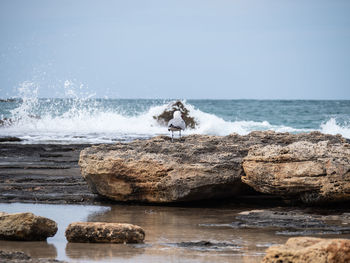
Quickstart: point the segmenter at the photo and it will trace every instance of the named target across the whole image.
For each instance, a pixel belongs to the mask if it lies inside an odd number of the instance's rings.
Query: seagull
[[[181,130],[184,130],[186,127],[186,125],[184,121],[181,116],[181,112],[179,111],[175,111],[173,114],[173,119],[171,119],[168,123],[168,131],[171,131],[172,133],[172,143],[173,141],[173,132],[175,131],[179,131],[179,135],[181,139]]]

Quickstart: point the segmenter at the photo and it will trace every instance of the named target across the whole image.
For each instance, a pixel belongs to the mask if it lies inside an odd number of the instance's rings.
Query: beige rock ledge
[[[257,191],[266,192],[264,187],[258,185],[260,181],[264,184],[264,174],[254,173],[254,169],[249,170],[249,175],[245,177],[242,165],[243,159],[251,148],[272,145],[283,147],[301,141],[305,141],[312,144],[321,142],[333,145],[338,144],[346,144],[346,140],[342,137],[322,134],[318,132],[303,134],[278,133],[271,131],[261,131],[242,136],[235,134],[224,136],[190,135],[172,143],[168,136],[160,136],[145,140],[138,140],[128,143],[117,143],[113,145],[99,145],[84,149],[81,153],[79,163],[82,175],[89,185],[93,192],[116,201],[130,201],[159,203],[184,202],[210,199],[229,198],[246,194],[251,189],[241,181],[241,177],[247,178],[245,182],[254,187]],[[306,159],[313,166],[314,155],[310,154]],[[346,162],[348,157],[338,154],[341,162]],[[278,191],[277,195],[284,191]]]
[[[261,263],[346,263],[350,262],[350,240],[344,239],[327,239],[308,237],[296,237],[294,238],[289,238],[285,245],[273,246],[267,249],[267,254]]]
[[[69,242],[86,243],[143,243],[145,236],[145,231],[140,227],[135,225],[129,224],[112,223],[94,222],[76,222],[70,224],[67,228],[65,232],[66,237]]]
[[[55,235],[57,231],[57,225],[54,221],[47,218],[35,215],[31,213],[19,213],[9,214],[0,212],[0,239],[5,240],[31,241],[41,241],[46,239]]]
[[[328,141],[321,141],[316,143],[305,141],[300,141],[284,146],[278,145],[258,146],[252,147],[249,151],[248,156],[244,158],[243,165],[245,174],[241,180],[249,185],[259,192],[276,195],[291,199],[299,199],[306,203],[317,203],[350,200],[350,145],[346,143],[331,143]]]

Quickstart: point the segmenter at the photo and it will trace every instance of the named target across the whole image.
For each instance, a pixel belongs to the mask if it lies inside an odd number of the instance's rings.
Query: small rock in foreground
[[[143,243],[145,236],[145,231],[140,227],[135,225],[129,224],[114,223],[92,222],[76,222],[70,224],[67,228],[65,234],[66,237],[69,242],[92,243]]]
[[[57,231],[57,223],[54,221],[44,217],[34,215],[33,213],[19,213],[9,214],[0,212],[0,239],[5,240],[31,241],[42,241],[47,239],[47,237],[51,237],[55,235]]]
[[[46,259],[40,258],[42,259],[36,259],[32,258],[26,254],[22,252],[18,251],[10,252],[0,250],[0,262],[13,263],[29,263],[27,262],[34,263],[63,263],[65,262],[53,259]]]
[[[267,249],[267,254],[261,263],[278,263],[282,262],[303,263],[346,263],[350,262],[350,240],[342,239],[327,239],[308,237],[297,237],[293,238],[289,238],[285,245],[273,246]]]

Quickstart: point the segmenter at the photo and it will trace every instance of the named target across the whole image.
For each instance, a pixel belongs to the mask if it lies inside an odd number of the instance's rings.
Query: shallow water
[[[232,207],[214,208],[192,207],[171,207],[128,205],[94,206],[68,205],[28,204],[16,203],[14,204],[0,204],[0,211],[4,211],[9,213],[30,211],[38,215],[49,217],[58,223],[58,231],[56,235],[45,242],[24,242],[0,241],[0,249],[13,251],[20,250],[33,257],[44,258],[54,258],[71,262],[166,262],[238,262],[251,263],[260,262],[264,255],[265,249],[271,245],[284,243],[290,236],[278,235],[276,229],[266,228],[256,229],[236,228],[231,226],[239,212],[249,210],[251,208],[236,208]],[[130,223],[138,225],[145,229],[146,235],[145,243],[133,245],[111,244],[66,243],[64,232],[68,224],[76,221],[96,221]],[[350,238],[350,234],[345,235],[327,235],[338,238]],[[201,241],[208,241],[212,243],[201,242]]]

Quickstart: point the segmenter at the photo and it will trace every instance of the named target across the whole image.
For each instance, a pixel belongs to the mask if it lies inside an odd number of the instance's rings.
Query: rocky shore
[[[350,227],[350,142],[340,136],[327,135],[316,132],[305,134],[294,134],[266,131],[253,133],[243,136],[235,134],[221,137],[217,136],[193,135],[185,137],[172,143],[169,137],[160,136],[145,140],[105,145],[79,145],[19,144],[14,141],[0,143],[0,202],[44,203],[51,204],[100,204],[125,203],[175,205],[181,207],[200,201],[200,206],[214,207],[218,210],[207,219],[216,218],[211,222],[200,223],[196,220],[197,233],[233,230],[240,233],[251,232],[264,232],[275,237],[283,237],[281,244],[292,236],[305,236],[288,240],[286,245],[270,247],[263,262],[279,262],[285,260],[293,262],[305,262],[304,255],[314,255],[323,260],[323,256],[335,258],[339,255],[348,255]],[[152,227],[146,225],[147,233],[143,229],[143,219],[135,225],[125,224],[135,220],[135,214],[120,221],[120,210],[116,219],[109,218],[109,213],[113,214],[113,210],[87,222],[72,223],[66,230],[67,251],[82,246],[78,242],[143,243],[146,235],[158,241],[162,236],[156,233],[159,226],[153,228],[153,224],[165,216],[161,213],[153,217],[154,211],[136,212],[138,217],[151,217]],[[162,247],[199,251],[240,251],[245,249],[241,243],[214,240],[206,237],[197,240],[190,238],[157,244]],[[0,252],[0,261],[13,262],[58,262],[53,260],[42,261],[17,252]],[[7,233],[18,231],[6,223],[8,214],[0,213],[5,223],[0,227]],[[50,223],[52,229],[41,240],[56,233],[55,225]],[[230,203],[225,209],[226,215],[222,215],[221,204]],[[307,236],[330,237],[334,239],[311,239]],[[232,209],[245,208],[235,214],[230,214]],[[186,227],[181,217],[177,226]],[[23,213],[23,218],[31,217],[31,213]],[[145,241],[145,250],[153,246]],[[124,213],[128,216],[129,208],[125,205]],[[18,239],[8,235],[7,240]],[[173,215],[167,221],[175,220]],[[169,230],[163,228],[162,233]],[[167,224],[161,220],[161,225]]]
[[[82,174],[93,192],[116,201],[133,201],[155,203],[185,202],[202,200],[231,198],[244,195],[252,191],[251,187],[259,194],[270,194],[287,201],[302,202],[308,205],[335,202],[348,202],[350,198],[350,144],[340,136],[327,135],[316,132],[305,134],[294,134],[266,131],[264,132],[253,132],[245,136],[234,134],[227,136],[190,135],[174,142],[165,136],[160,136],[147,140],[138,140],[128,143],[118,143],[111,145],[105,145],[93,146],[81,151],[79,163]]]
[[[90,204],[98,202],[97,196],[90,191],[85,181],[81,176],[78,164],[79,155],[81,150],[91,145],[84,145],[37,144],[0,143],[0,202],[48,203],[55,203],[60,204],[69,203]]]

